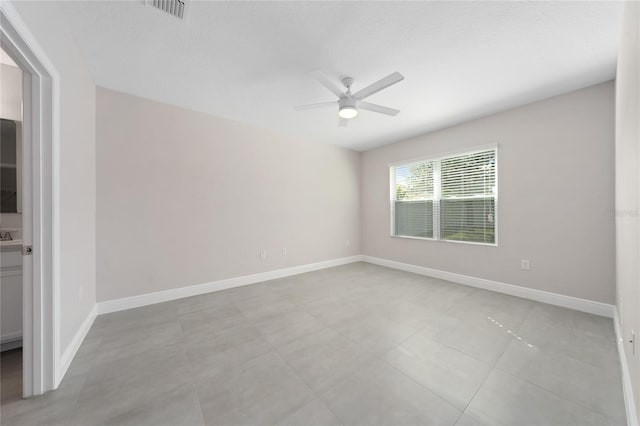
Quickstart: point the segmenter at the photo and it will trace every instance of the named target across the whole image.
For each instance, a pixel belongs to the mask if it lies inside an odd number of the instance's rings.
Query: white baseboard
[[[6,343],[11,341],[20,340],[21,340],[23,336],[23,332],[21,331],[15,331],[17,332],[7,333],[5,334],[0,337],[0,343]]]
[[[95,304],[92,309],[74,336],[71,342],[60,358],[59,364],[57,370],[54,388],[57,388],[67,371],[72,361],[84,340],[95,320],[97,315],[97,307]]]
[[[244,276],[226,279],[168,290],[101,302],[97,303],[97,314],[100,315],[208,293],[313,271],[360,261],[446,280],[461,284],[506,294],[611,318],[614,316],[614,306],[608,304],[504,283],[410,264],[363,255],[357,255],[348,257],[336,259]]]
[[[16,331],[18,332],[8,333],[4,335],[0,338],[0,352],[2,352],[13,349],[19,348],[23,346],[22,338],[23,334],[22,331]]]
[[[101,302],[97,303],[97,310],[99,315],[179,299],[213,292],[256,283],[318,270],[360,261],[362,261],[362,255],[353,256],[335,259],[309,264],[233,278],[226,279],[168,290]]]
[[[638,420],[630,373],[629,370],[624,349],[624,342],[620,326],[620,320],[617,309],[614,306],[614,326],[616,337],[620,366],[621,364],[622,383],[627,422],[628,426],[639,426]]]
[[[461,284],[497,292],[558,306],[607,317],[613,318],[614,314],[614,306],[609,304],[528,288],[470,276],[425,267],[379,258],[363,255],[362,260],[369,263],[441,279]]]

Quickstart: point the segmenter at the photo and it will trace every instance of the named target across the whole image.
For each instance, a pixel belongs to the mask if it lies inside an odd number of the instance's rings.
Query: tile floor
[[[0,353],[0,406],[2,406],[18,401],[22,398],[22,348],[17,348]],[[2,412],[0,409],[0,421]]]
[[[625,425],[625,418],[619,366],[612,320],[364,263],[348,265],[98,317],[58,391],[27,400],[12,400],[2,404],[0,423],[6,425],[313,425]]]

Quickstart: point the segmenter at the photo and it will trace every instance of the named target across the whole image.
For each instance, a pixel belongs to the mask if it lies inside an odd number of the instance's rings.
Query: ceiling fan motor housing
[[[350,117],[351,118],[357,115],[358,105],[358,99],[351,97],[345,97],[340,97],[339,104],[339,115],[344,118]],[[351,111],[355,111],[355,114],[351,113]]]

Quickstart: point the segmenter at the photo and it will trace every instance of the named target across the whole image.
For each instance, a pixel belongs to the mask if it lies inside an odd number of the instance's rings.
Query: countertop
[[[0,241],[0,246],[1,248],[8,247],[18,247],[23,245],[23,240],[21,239],[13,239],[15,240]]]

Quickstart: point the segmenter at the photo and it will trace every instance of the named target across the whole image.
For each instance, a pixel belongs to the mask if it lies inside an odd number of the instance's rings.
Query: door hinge
[[[32,255],[33,251],[33,247],[30,245],[28,246],[23,246],[22,251],[23,256],[25,256]]]

